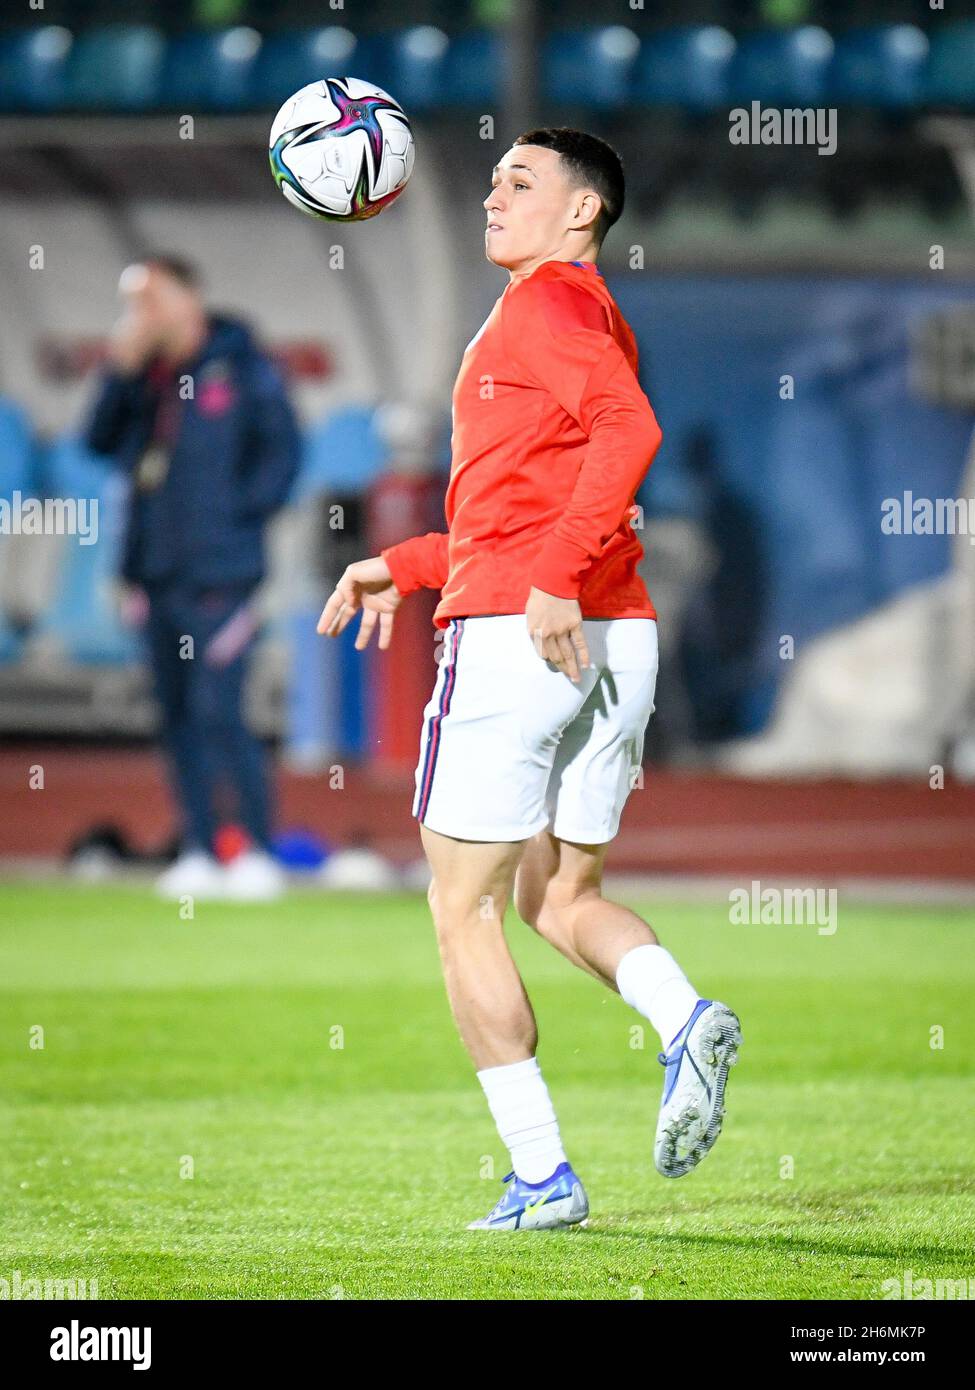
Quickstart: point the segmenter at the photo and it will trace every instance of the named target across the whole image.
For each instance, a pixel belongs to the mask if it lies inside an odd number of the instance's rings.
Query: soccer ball
[[[409,121],[401,107],[385,91],[366,81],[347,77],[326,79],[306,85],[282,105],[271,127],[269,158],[274,179],[288,201],[312,216],[336,221],[358,221],[377,215],[401,193],[413,172],[414,141]]]

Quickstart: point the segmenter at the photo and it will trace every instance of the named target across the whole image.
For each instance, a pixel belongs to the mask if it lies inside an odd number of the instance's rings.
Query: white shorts
[[[586,619],[583,624],[591,661],[578,685],[536,653],[523,614],[452,619],[448,626],[433,695],[425,708],[413,814],[424,826],[453,838],[497,842],[525,840],[547,827],[560,839],[583,844],[605,843],[616,835],[622,810],[641,761],[645,728],[653,709],[658,657],[656,621],[648,618]]]

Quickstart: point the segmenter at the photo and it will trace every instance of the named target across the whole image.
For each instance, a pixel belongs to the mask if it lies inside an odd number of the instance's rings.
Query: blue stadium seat
[[[926,103],[939,106],[975,107],[975,19],[948,24],[934,32],[930,41],[929,57],[924,80],[924,95]]]
[[[13,628],[5,615],[0,614],[0,665],[14,663],[20,658],[24,644],[23,636]]]
[[[15,494],[20,494],[21,500],[33,497],[36,493],[32,432],[26,412],[12,402],[0,399],[0,497],[12,507],[17,501]],[[22,638],[11,626],[4,602],[5,596],[0,592],[0,664],[16,659],[21,650]],[[11,540],[6,534],[0,534],[0,578],[4,573],[8,557],[2,553]]]
[[[162,100],[167,106],[191,113],[195,110],[232,111],[248,107],[252,100],[252,77],[262,40],[257,31],[243,25],[230,28],[184,33],[171,40],[166,51],[162,80]]]
[[[829,99],[836,102],[885,109],[911,108],[921,99],[923,73],[929,46],[927,36],[916,25],[900,24],[849,32],[838,38],[829,77]]]
[[[156,105],[160,95],[160,80],[165,41],[161,33],[150,26],[134,24],[114,24],[84,32],[77,36],[70,50],[67,67],[66,100],[69,105],[87,109],[106,110],[145,110]]]
[[[32,434],[29,420],[25,411],[12,401],[0,398],[0,496],[10,501],[14,492],[19,491],[23,496],[32,495],[35,487]]]
[[[745,105],[755,100],[778,107],[803,107],[820,103],[825,99],[828,73],[834,50],[833,40],[827,32],[817,26],[808,25],[789,30],[763,31],[744,36],[738,43],[729,71],[729,97],[731,101]]]
[[[543,90],[548,99],[558,103],[612,109],[622,106],[628,97],[632,70],[640,48],[639,38],[631,30],[619,24],[575,32],[554,34],[547,41],[543,55]]]
[[[253,68],[251,92],[253,105],[278,108],[290,95],[312,82],[328,77],[354,76],[374,78],[370,72],[359,70],[364,46],[350,30],[336,25],[312,29],[284,32],[267,38],[260,50]]]
[[[695,111],[711,110],[727,103],[728,72],[735,50],[735,40],[727,30],[718,26],[695,26],[658,33],[643,41],[633,76],[632,95],[635,102],[656,106],[672,106]]]
[[[362,493],[382,471],[386,462],[387,450],[376,429],[376,413],[373,407],[352,405],[333,411],[307,432],[301,469],[290,501],[301,501],[319,494]]]
[[[444,104],[488,108],[500,98],[503,50],[502,39],[498,33],[487,30],[471,30],[453,40],[449,48],[444,76],[443,98]]]
[[[431,25],[419,25],[384,37],[382,69],[389,81],[378,80],[408,112],[434,108],[442,103],[445,85],[450,41],[443,31]]]
[[[127,503],[128,481],[122,473],[89,453],[73,436],[63,436],[52,444],[46,459],[44,493],[49,497],[98,499],[97,542],[83,545],[75,535],[65,537],[55,600],[38,624],[38,636],[54,638],[69,659],[80,663],[115,664],[139,660],[139,639],[120,624],[112,591],[120,563]]]
[[[45,25],[36,29],[0,35],[0,111],[40,111],[58,108],[64,103],[66,65],[73,38],[67,29],[56,25]]]

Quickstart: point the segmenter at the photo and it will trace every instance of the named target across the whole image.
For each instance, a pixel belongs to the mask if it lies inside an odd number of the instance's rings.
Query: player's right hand
[[[367,646],[378,621],[379,627],[379,649],[388,649],[391,638],[394,614],[403,597],[394,584],[385,560],[380,556],[356,562],[347,567],[325,605],[317,626],[318,634],[336,637],[342,632],[358,610],[363,611],[355,646],[358,651]]]

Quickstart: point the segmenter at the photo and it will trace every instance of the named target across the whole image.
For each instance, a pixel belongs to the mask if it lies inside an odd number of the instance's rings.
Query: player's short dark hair
[[[203,277],[197,265],[188,259],[177,255],[153,252],[141,257],[141,263],[147,266],[161,269],[184,288],[200,292],[203,287]]]
[[[596,234],[600,243],[622,213],[625,197],[625,180],[620,156],[608,143],[593,135],[567,127],[532,129],[516,138],[514,145],[535,145],[554,150],[561,158],[563,166],[574,185],[590,187],[600,196],[602,209],[595,225]]]

